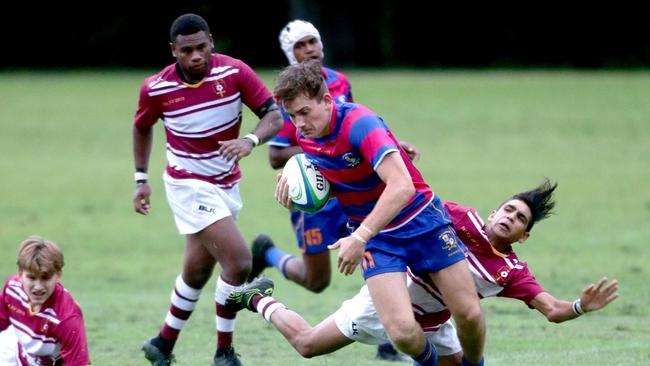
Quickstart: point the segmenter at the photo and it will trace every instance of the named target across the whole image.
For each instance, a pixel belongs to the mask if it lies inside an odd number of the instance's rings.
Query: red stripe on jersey
[[[382,183],[373,189],[368,191],[359,191],[343,193],[335,193],[335,195],[343,206],[348,206],[361,205],[371,200],[376,199],[380,196],[385,187],[385,183]]]

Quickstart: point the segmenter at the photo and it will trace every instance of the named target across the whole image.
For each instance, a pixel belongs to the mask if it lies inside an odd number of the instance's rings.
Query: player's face
[[[332,99],[329,93],[325,93],[322,100],[311,99],[304,95],[300,95],[293,100],[284,103],[284,107],[296,127],[304,137],[311,139],[326,136],[329,132],[330,121],[332,110]]]
[[[60,278],[60,271],[48,277],[26,271],[22,271],[20,274],[20,280],[29,297],[33,309],[38,310],[43,304],[53,293],[56,285]]]
[[[489,235],[499,239],[499,241],[506,242],[510,244],[517,241],[522,242],[528,238],[528,233],[526,229],[532,217],[531,211],[527,204],[520,200],[513,199],[506,202],[497,210],[492,212],[488,218],[487,230]]]
[[[211,35],[203,31],[200,31],[196,33],[188,35],[178,35],[175,41],[170,44],[173,56],[176,58],[184,77],[191,82],[196,82],[200,81],[205,77],[207,70],[213,45],[213,40]]]
[[[311,36],[307,36],[302,38],[294,44],[294,48],[293,49],[296,60],[300,63],[308,59],[313,59],[322,60],[323,56],[322,44],[318,40],[316,37]]]

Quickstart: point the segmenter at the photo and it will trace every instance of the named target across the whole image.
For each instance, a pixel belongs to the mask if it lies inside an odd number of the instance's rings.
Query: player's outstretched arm
[[[595,311],[601,309],[613,301],[617,298],[618,283],[615,279],[608,283],[607,278],[603,276],[597,284],[591,284],[584,289],[579,299],[572,302],[564,300],[557,299],[547,292],[543,292],[537,295],[529,304],[542,313],[551,322],[559,323],[576,318],[585,313]]]

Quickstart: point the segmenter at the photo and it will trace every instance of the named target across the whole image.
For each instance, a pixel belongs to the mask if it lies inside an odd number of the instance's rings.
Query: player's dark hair
[[[321,68],[321,62],[318,60],[308,60],[303,62],[288,66],[279,75],[274,90],[274,94],[277,100],[282,103],[293,100],[300,95],[305,95],[310,99],[316,99],[320,101],[325,93],[328,91],[327,86],[324,80]]]
[[[205,31],[207,35],[210,34],[209,26],[205,20],[200,16],[192,13],[188,13],[180,16],[173,22],[170,28],[170,36],[171,42],[175,42],[177,35],[187,35],[194,34],[201,31]]]
[[[539,186],[534,189],[516,194],[511,197],[511,199],[516,199],[524,202],[530,209],[532,217],[528,224],[526,231],[529,232],[535,223],[544,219],[551,215],[555,204],[553,200],[553,192],[557,187],[557,183],[551,183],[549,179],[547,177]]]

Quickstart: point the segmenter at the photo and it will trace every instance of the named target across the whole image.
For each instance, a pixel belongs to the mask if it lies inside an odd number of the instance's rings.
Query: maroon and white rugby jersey
[[[524,262],[520,262],[514,251],[506,253],[501,253],[495,250],[490,243],[484,231],[484,223],[474,209],[464,207],[452,202],[444,202],[444,206],[451,218],[458,236],[467,247],[466,258],[480,298],[498,296],[518,299],[528,304],[536,296],[544,290],[538,283]],[[451,316],[439,291],[428,277],[420,277],[408,271],[407,284],[416,318],[425,331],[434,331]]]
[[[150,127],[159,119],[163,119],[167,141],[167,172],[171,177],[179,179],[186,178],[200,179],[224,187],[230,187],[239,181],[241,174],[237,164],[223,159],[216,153],[220,146],[218,142],[238,138],[242,117],[242,102],[254,112],[273,96],[251,68],[243,62],[225,55],[213,54],[210,59],[206,78],[198,84],[185,84],[178,74],[176,64],[170,65],[157,74],[145,79],[140,90],[140,98],[134,121],[135,127]]]
[[[68,292],[61,284],[57,283],[54,292],[41,308],[40,312],[32,313],[29,299],[17,275],[9,278],[0,294],[0,330],[6,329],[9,325],[13,325],[18,342],[18,355],[22,366],[50,366],[62,359],[65,366],[84,366],[90,364],[82,312],[79,306]]]

